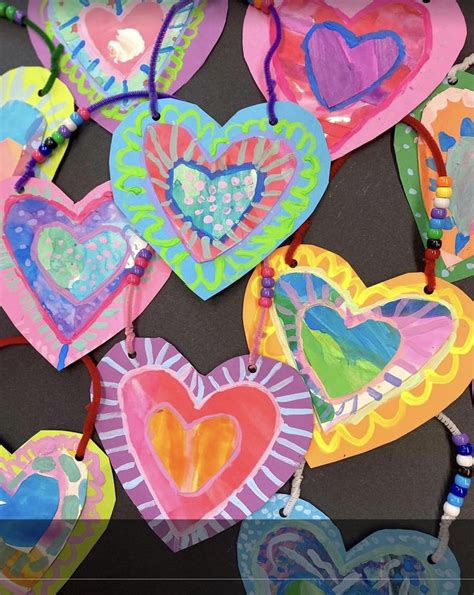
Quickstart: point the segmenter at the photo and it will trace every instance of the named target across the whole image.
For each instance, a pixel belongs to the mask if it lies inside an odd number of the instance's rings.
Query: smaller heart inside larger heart
[[[395,355],[400,345],[400,332],[386,321],[368,320],[350,327],[336,310],[326,306],[318,305],[306,310],[302,326],[301,334],[306,358],[323,384],[329,398],[336,398],[351,394],[361,389],[377,377]]]
[[[131,75],[146,51],[152,47],[153,43],[163,21],[163,10],[159,4],[154,2],[133,3],[131,7],[120,15],[105,6],[93,6],[87,9],[81,17],[80,26],[82,36],[91,40],[100,55],[100,58],[125,77]]]
[[[237,445],[238,432],[234,422],[230,417],[223,415],[210,417],[190,425],[185,425],[179,417],[170,409],[162,409],[152,414],[149,419],[148,426],[149,438],[155,451],[166,470],[177,486],[180,492],[189,494],[197,492],[223,468],[231,457]]]
[[[337,110],[348,106],[363,98],[370,104],[371,96],[378,102],[382,93],[380,86],[382,82],[393,75],[404,58],[405,52],[403,40],[394,32],[386,30],[374,32],[358,37],[341,24],[334,22],[326,22],[313,26],[305,37],[303,48],[305,52],[306,68],[313,91],[320,103],[330,110]]]
[[[89,297],[93,294],[116,274],[120,268],[128,249],[126,240],[118,231],[106,230],[90,236],[86,239],[77,239],[72,231],[60,225],[44,226],[38,235],[36,246],[36,252],[39,264],[58,286],[67,292],[75,301],[81,301]]]

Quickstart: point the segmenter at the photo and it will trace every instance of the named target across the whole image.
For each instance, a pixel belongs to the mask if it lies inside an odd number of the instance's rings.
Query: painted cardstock
[[[181,550],[217,534],[258,509],[289,479],[304,456],[311,439],[313,412],[308,391],[302,378],[290,367],[267,358],[258,358],[256,374],[248,371],[248,356],[237,357],[223,363],[207,375],[202,375],[167,341],[157,338],[136,339],[136,359],[129,358],[124,342],[115,345],[98,365],[104,391],[96,426],[98,433],[125,490],[151,528],[174,551]]]
[[[370,593],[436,593],[440,595],[460,592],[460,568],[450,548],[435,566],[426,560],[437,548],[437,539],[422,532],[407,530],[380,530],[370,535],[350,550],[346,550],[340,531],[335,524],[311,503],[298,499],[292,513],[286,518],[280,517],[280,511],[288,501],[288,495],[276,494],[263,509],[254,514],[242,523],[237,544],[239,569],[247,595],[315,595],[321,593],[335,595],[346,592],[355,594]]]
[[[61,65],[62,79],[71,90],[79,107],[85,107],[108,96],[129,91],[139,91],[145,88],[149,71],[149,62],[153,45],[165,17],[175,0],[140,1],[136,0],[93,0],[86,2],[65,2],[61,0],[29,0],[28,17],[41,26],[58,43],[62,43],[66,49]],[[204,63],[219,38],[224,27],[227,13],[227,0],[196,0],[175,15],[164,38],[157,64],[157,87],[160,92],[174,93],[194,75]],[[137,106],[138,100],[128,100],[105,107],[93,115],[94,120],[111,132]],[[31,41],[40,59],[45,66],[49,65],[50,56],[42,41],[34,32],[30,31]]]
[[[115,492],[111,468],[108,458],[94,443],[89,442],[83,463],[76,461],[74,456],[82,434],[52,430],[38,433],[12,454],[0,446],[0,493],[3,505],[0,514],[0,551],[2,563],[0,570],[1,593],[15,595],[19,593],[53,594],[59,591],[76,570],[105,531],[115,503]]]
[[[296,102],[319,118],[326,136],[332,159],[336,159],[369,141],[396,124],[413,109],[441,82],[462,49],[466,36],[466,25],[456,0],[426,3],[421,0],[276,0],[274,4],[282,21],[283,40],[272,62],[272,74],[276,82],[277,96],[281,99]],[[272,18],[250,5],[244,24],[243,37],[244,55],[253,77],[262,92],[267,93],[262,64],[275,34]]]
[[[27,162],[31,159],[33,151],[37,149],[45,137],[55,131],[74,110],[74,99],[64,83],[56,80],[49,93],[42,97],[37,94],[45,85],[50,75],[50,71],[40,67],[20,67],[9,71],[0,76],[0,181],[7,177],[23,175]],[[68,143],[68,139],[57,148],[37,172],[38,178],[52,179],[65,153]]]
[[[458,81],[454,86],[443,82],[414,112],[414,116],[425,125],[438,143],[447,165],[448,174],[453,178],[453,195],[443,231],[441,257],[437,262],[436,275],[451,282],[474,275],[474,80],[474,76],[468,73],[457,72]],[[424,243],[426,244],[430,215],[436,191],[437,172],[431,152],[427,146],[410,127],[400,123],[395,130],[394,147],[401,179],[408,201]]]
[[[134,231],[114,204],[109,181],[97,187],[76,204],[51,182],[34,179],[28,183],[25,192],[19,195],[14,192],[15,177],[0,182],[1,205],[0,212],[0,275],[2,306],[21,334],[55,367],[62,369],[93,350],[124,328],[124,303],[128,272],[134,265],[134,258],[146,244]],[[169,277],[170,270],[155,254],[134,296],[132,307],[133,318],[137,317],[156,295]]]
[[[275,298],[267,319],[260,353],[295,366],[305,379],[311,393],[316,416],[312,443],[306,458],[310,466],[319,466],[367,451],[392,441],[415,429],[444,409],[462,394],[472,377],[472,355],[474,344],[474,326],[472,300],[458,288],[440,280],[434,295],[428,296],[424,293],[425,279],[422,273],[407,274],[367,288],[349,264],[337,255],[310,245],[303,245],[296,251],[297,267],[291,268],[284,263],[286,248],[281,248],[270,257],[270,264],[276,271]],[[249,281],[244,299],[243,316],[247,342],[251,347],[257,321],[260,281],[258,268]]]
[[[181,101],[168,99],[159,102],[161,119],[154,123],[146,104],[137,108],[113,134],[110,162],[114,198],[118,206],[145,240],[150,243],[178,276],[201,298],[208,299],[234,282],[257,265],[301,225],[315,209],[327,186],[330,162],[326,144],[320,125],[308,112],[293,104],[278,102],[275,110],[280,123],[272,127],[268,121],[267,105],[263,104],[243,109],[222,127],[197,106]]]

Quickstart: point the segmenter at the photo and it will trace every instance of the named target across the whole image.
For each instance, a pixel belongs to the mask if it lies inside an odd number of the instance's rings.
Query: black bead
[[[442,241],[438,239],[428,239],[427,246],[427,248],[434,249],[436,250],[441,248],[442,244]]]
[[[51,137],[47,137],[44,141],[44,144],[49,148],[53,150],[58,146],[56,141]]]
[[[457,469],[457,473],[465,477],[470,478],[472,474],[472,468],[459,466]]]

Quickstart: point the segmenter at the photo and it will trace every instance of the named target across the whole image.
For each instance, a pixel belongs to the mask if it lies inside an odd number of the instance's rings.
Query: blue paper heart
[[[302,224],[314,210],[322,196],[328,181],[330,160],[326,142],[320,125],[313,115],[295,104],[282,102],[276,103],[277,126],[269,125],[266,104],[249,107],[239,112],[222,127],[197,106],[181,101],[167,99],[160,101],[160,121],[153,121],[147,105],[143,104],[131,113],[114,132],[110,157],[110,168],[115,202],[144,239],[152,245],[160,256],[187,285],[203,299],[213,296],[255,267]],[[218,222],[220,228],[204,228],[186,212],[168,209],[177,196],[170,196],[170,173],[183,163],[193,169],[204,162],[223,181],[240,166],[256,173],[255,185],[262,184],[264,192],[252,192],[249,208],[245,221],[233,216]],[[224,192],[218,203],[218,212],[224,214]],[[274,175],[265,173],[277,167],[283,170]],[[226,238],[231,236],[233,241],[226,244]],[[292,167],[286,166],[289,157]],[[217,238],[215,231],[224,235]],[[200,253],[195,250],[199,242]]]
[[[347,552],[338,527],[312,504],[299,499],[288,518],[282,518],[280,512],[288,501],[288,495],[277,494],[259,511],[242,522],[237,544],[239,570],[247,593],[253,595],[279,595],[299,593],[302,587],[304,593],[334,595],[341,593],[353,595],[369,595],[395,593],[426,593],[444,595],[458,592],[460,584],[460,569],[452,552],[448,549],[439,563],[432,565],[426,559],[437,547],[437,540],[433,537],[417,531],[401,530],[378,530]]]
[[[60,497],[58,481],[54,478],[37,474],[33,474],[23,481],[13,495],[8,494],[4,489],[0,487],[0,538],[10,546],[20,548],[31,548],[37,543],[48,528],[57,511]]]

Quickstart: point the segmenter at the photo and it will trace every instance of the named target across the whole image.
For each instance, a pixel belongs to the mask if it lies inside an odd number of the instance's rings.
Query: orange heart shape
[[[194,493],[198,491],[224,467],[234,453],[238,440],[238,431],[234,422],[229,416],[221,415],[207,418],[190,425],[185,424],[177,414],[170,409],[162,409],[153,413],[149,418],[148,427],[151,442],[155,451],[167,472],[182,493]],[[218,442],[220,448],[214,448]]]

